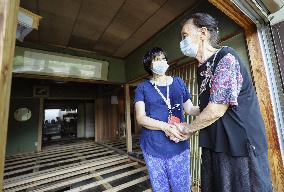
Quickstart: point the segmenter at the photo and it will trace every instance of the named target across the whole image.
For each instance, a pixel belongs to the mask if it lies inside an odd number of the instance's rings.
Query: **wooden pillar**
[[[126,138],[127,152],[132,152],[132,139],[131,126],[131,122],[130,105],[130,95],[129,84],[125,84],[127,85],[124,85],[125,95],[125,115],[126,131]]]
[[[268,146],[269,144],[268,153],[273,186],[275,191],[284,191],[284,167],[282,163],[280,148],[278,140],[277,130],[274,115],[273,113],[272,100],[269,93],[269,86],[267,78],[265,71],[264,60],[262,56],[260,43],[257,32],[256,25],[248,18],[233,4],[228,0],[209,0],[209,1],[233,20],[238,24],[244,29],[248,50],[252,74],[258,98],[260,105],[261,112],[265,123],[266,128],[266,132],[268,139]]]
[[[41,151],[42,147],[42,131],[43,127],[44,115],[44,98],[40,98],[39,111],[39,115],[38,130],[38,135],[37,148],[37,152]]]
[[[104,129],[105,128],[104,125],[104,99],[102,98],[96,98],[95,103],[95,141],[97,142],[101,142],[103,137]]]
[[[92,101],[94,102],[93,109],[94,113],[93,114],[94,128],[94,142],[97,142],[97,134],[96,119],[96,100]]]
[[[0,97],[0,125],[1,123],[0,130],[0,192],[3,188],[3,178],[5,155],[6,149],[7,129],[9,109],[10,93],[11,89],[12,67],[14,53],[17,22],[17,15],[19,8],[19,0],[1,0],[0,3],[0,88],[1,92]]]

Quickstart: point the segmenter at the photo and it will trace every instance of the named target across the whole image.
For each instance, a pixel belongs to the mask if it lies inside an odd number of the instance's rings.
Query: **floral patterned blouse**
[[[227,53],[219,62],[217,66],[214,74],[212,78],[212,83],[210,91],[210,95],[209,102],[211,103],[224,104],[228,104],[232,106],[236,106],[239,104],[238,103],[237,99],[241,89],[243,81],[243,79],[242,75],[240,71],[240,65],[236,58],[230,53]]]
[[[259,153],[268,148],[267,145],[264,123],[260,112],[258,100],[255,91],[250,75],[236,52],[231,47],[223,47],[215,54],[211,56],[208,60],[198,67],[197,76],[199,91],[199,106],[202,112],[209,103],[222,104],[228,104],[229,108],[224,115],[211,125],[200,131],[200,146],[210,149],[216,152],[224,152],[233,156],[246,156],[248,153],[248,145],[252,145],[256,152]]]

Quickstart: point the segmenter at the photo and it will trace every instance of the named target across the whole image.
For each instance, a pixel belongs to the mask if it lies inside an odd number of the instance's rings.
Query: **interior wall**
[[[36,150],[36,144],[38,135],[39,115],[39,98],[33,96],[33,90],[34,86],[42,85],[49,87],[49,96],[44,99],[81,99],[82,101],[78,111],[83,116],[79,116],[78,125],[78,137],[86,137],[84,136],[94,137],[93,129],[90,127],[95,124],[88,117],[85,123],[85,100],[95,100],[97,92],[97,90],[101,89],[100,86],[93,84],[76,83],[66,84],[62,83],[56,84],[50,84],[50,81],[38,80],[34,79],[18,78],[13,78],[11,92],[10,109],[8,129],[7,142],[7,155],[19,153],[31,152]],[[32,118],[26,122],[18,122],[14,120],[13,115],[14,111],[20,107],[26,107],[32,110]],[[88,126],[88,133],[84,133],[87,132],[84,127],[86,122]]]
[[[42,80],[33,79],[21,78],[13,78],[12,82],[11,95],[12,98],[34,98],[33,92],[34,86],[47,86],[49,90],[49,96],[45,98],[48,99],[56,99],[60,98],[73,99],[94,99],[96,96],[97,92],[100,88],[100,85],[93,84],[79,83],[71,83],[57,82]]]
[[[7,142],[6,149],[6,155],[36,151],[37,147],[38,130],[39,118],[39,99],[27,98],[12,98],[10,102],[10,108],[8,126]],[[21,108],[21,107],[25,107],[31,110],[32,114],[31,118],[29,120],[22,122],[16,121],[14,118],[14,113],[16,109]]]
[[[186,13],[163,30],[152,38],[142,46],[129,55],[126,59],[126,77],[127,81],[132,80],[142,75],[146,74],[142,65],[141,61],[146,51],[153,47],[158,46],[163,48],[167,52],[168,58],[170,62],[177,59],[183,57],[179,47],[180,37],[181,23],[191,14],[197,12],[205,12],[211,15],[217,19],[218,17],[220,34],[221,38],[229,36],[237,32],[241,31],[241,28],[234,22],[208,2],[205,1],[200,4],[200,6]],[[248,66],[248,56],[246,50],[246,43],[242,35],[238,35],[231,40],[231,39],[225,42],[225,45],[230,46],[240,51],[239,53],[244,60]]]
[[[13,78],[11,93],[11,112],[20,104],[32,109],[36,106],[39,108],[39,98],[33,96],[33,87],[39,85],[48,86],[49,90],[49,96],[44,98],[47,105],[48,101],[52,105],[56,105],[56,102],[60,101],[64,102],[73,102],[78,101],[79,104],[78,109],[78,122],[77,126],[78,128],[77,137],[92,137],[96,136],[99,140],[118,138],[120,125],[124,120],[124,101],[123,88],[119,86],[95,84],[75,83],[68,83],[56,82],[48,80],[42,80],[22,78]],[[9,154],[14,153],[30,152],[36,149],[34,145],[37,140],[38,117],[34,117],[37,121],[28,121],[30,122],[25,129],[28,133],[24,133],[32,136],[26,137],[27,140],[21,139],[17,140],[17,144],[13,143],[14,133],[17,133],[17,126],[13,123],[9,124],[10,135],[8,137],[7,149]],[[118,104],[111,104],[111,96],[118,96]],[[18,100],[18,102],[14,102],[14,100]],[[34,113],[38,115],[38,111]],[[13,117],[11,113],[9,117]],[[93,121],[95,117],[97,121]],[[16,149],[18,145],[20,148]]]
[[[115,92],[111,93],[110,94],[98,97],[95,101],[95,137],[96,141],[102,141],[108,139],[112,140],[113,139],[119,138],[120,129],[125,117],[124,114],[125,113],[124,108],[124,96],[122,93],[123,89],[121,87],[121,89]],[[114,95],[118,97],[118,104],[111,104],[111,95]]]

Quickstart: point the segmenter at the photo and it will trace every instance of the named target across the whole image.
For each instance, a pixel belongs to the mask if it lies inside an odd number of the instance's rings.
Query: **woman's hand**
[[[187,127],[186,125],[188,124],[184,123],[174,123],[174,124],[180,133],[186,135],[190,133],[190,131]]]
[[[170,139],[177,143],[181,141],[184,141],[189,139],[192,135],[191,133],[187,134],[184,134],[180,133],[180,135],[182,138],[183,139],[179,139],[175,137],[174,136],[170,137]]]
[[[191,130],[188,126],[188,124],[184,123],[174,123],[174,124],[182,135],[190,137],[191,135],[195,134],[196,131]]]
[[[187,136],[180,133],[180,132],[175,125],[171,124],[166,123],[168,124],[165,126],[164,126],[163,130],[165,133],[168,138],[169,136],[169,139],[177,143],[180,141],[185,140],[188,138]]]
[[[162,132],[163,130],[165,134],[168,138],[169,137],[172,135],[170,131],[173,127],[174,127],[176,126],[166,123],[165,124],[162,129]]]

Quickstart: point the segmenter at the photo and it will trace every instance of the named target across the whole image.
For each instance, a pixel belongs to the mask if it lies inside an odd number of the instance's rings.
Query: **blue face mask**
[[[190,37],[188,36],[180,42],[180,47],[181,51],[184,55],[189,57],[193,57],[195,58],[197,54],[198,50],[198,45],[193,43]]]
[[[168,61],[153,61],[152,64],[153,68],[152,66],[152,72],[159,75],[164,75],[167,70],[169,66],[167,62]]]

